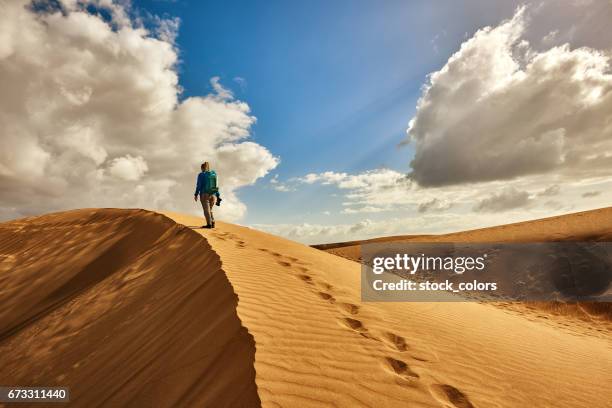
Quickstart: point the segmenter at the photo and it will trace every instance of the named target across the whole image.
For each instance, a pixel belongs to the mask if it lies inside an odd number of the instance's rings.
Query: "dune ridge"
[[[236,313],[237,297],[222,268],[221,259],[201,236],[162,215],[142,210],[92,209],[71,211],[21,219],[0,224],[0,336],[0,384],[28,386],[68,386],[71,390],[71,406],[93,407],[104,406],[260,406],[253,363],[255,350],[253,338],[242,324]]]

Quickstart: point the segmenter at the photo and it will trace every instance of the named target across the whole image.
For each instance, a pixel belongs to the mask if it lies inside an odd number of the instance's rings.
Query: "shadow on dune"
[[[221,260],[202,236],[162,215],[140,210],[103,209],[99,210],[79,210],[23,219],[0,224],[0,341],[0,384],[26,386],[65,386],[70,388],[72,406],[94,407],[99,406],[259,406],[254,367],[255,346],[253,338],[241,324],[236,311],[237,297],[221,266]]]

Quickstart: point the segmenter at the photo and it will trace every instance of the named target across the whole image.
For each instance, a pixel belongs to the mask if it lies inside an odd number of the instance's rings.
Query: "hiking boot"
[[[215,223],[216,222],[212,221],[211,228],[215,228]]]
[[[209,229],[213,228],[213,225],[209,224],[202,226],[202,228]]]

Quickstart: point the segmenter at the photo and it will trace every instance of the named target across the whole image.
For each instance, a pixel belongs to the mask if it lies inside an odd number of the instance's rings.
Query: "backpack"
[[[204,182],[203,191],[207,194],[213,194],[217,192],[218,191],[217,182],[217,176],[215,170],[207,172],[207,177],[204,178]]]

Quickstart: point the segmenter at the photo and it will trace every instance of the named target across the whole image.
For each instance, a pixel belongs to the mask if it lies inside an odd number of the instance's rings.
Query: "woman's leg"
[[[210,195],[206,194],[201,194],[200,196],[200,200],[203,208],[204,216],[206,220],[206,225],[211,225],[212,223],[212,209],[210,203]]]
[[[210,196],[209,194],[209,204],[210,212],[211,224],[214,224],[214,216],[213,212],[214,206],[216,202],[216,196],[211,194]]]

